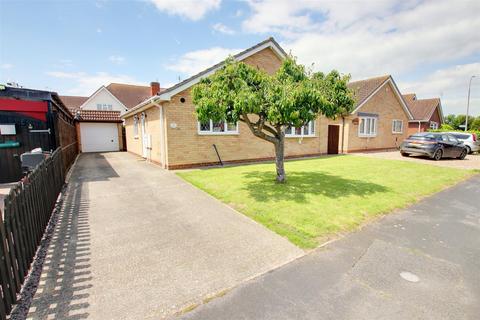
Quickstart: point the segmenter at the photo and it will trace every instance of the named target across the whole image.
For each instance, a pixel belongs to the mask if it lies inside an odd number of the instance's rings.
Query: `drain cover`
[[[410,272],[404,271],[400,273],[400,276],[405,280],[411,282],[419,282],[419,280],[420,280],[418,276]]]

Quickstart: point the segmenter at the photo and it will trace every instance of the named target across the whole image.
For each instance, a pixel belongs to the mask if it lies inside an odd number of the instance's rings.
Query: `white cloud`
[[[207,12],[218,9],[220,6],[221,0],[150,0],[157,8],[157,9],[170,15],[176,15],[195,21],[199,20],[205,16]]]
[[[221,23],[217,23],[212,26],[212,28],[213,30],[220,33],[231,35],[235,33],[235,31],[229,27]]]
[[[229,55],[237,53],[243,50],[241,49],[230,49],[219,47],[214,47],[208,49],[193,51],[187,53],[183,55],[176,61],[166,66],[167,69],[180,72],[180,73],[188,75],[192,75],[204,70],[209,67],[226,59]]]
[[[299,62],[306,64],[315,63],[315,70],[329,71],[333,69],[352,74],[353,79],[357,79],[386,74],[392,74],[396,80],[412,79],[430,69],[445,69],[452,72],[447,83],[452,84],[452,88],[437,81],[430,81],[431,90],[424,89],[427,95],[438,95],[442,92],[445,107],[459,112],[462,98],[467,90],[454,84],[454,68],[450,71],[449,66],[461,63],[462,59],[471,58],[480,55],[480,39],[476,30],[480,30],[480,20],[477,15],[480,10],[480,2],[467,0],[454,3],[448,0],[423,1],[417,0],[387,0],[377,1],[371,5],[362,1],[300,0],[293,1],[283,0],[249,0],[250,15],[245,18],[242,25],[244,31],[252,33],[277,33],[285,37],[282,46],[299,58]],[[414,85],[420,86],[422,82],[446,76],[439,71],[428,75]]]
[[[102,85],[107,85],[112,82],[134,84],[138,84],[143,85],[133,78],[129,76],[125,75],[114,75],[104,72],[98,72],[94,74],[90,74],[83,72],[72,72],[52,71],[45,74],[55,78],[64,79],[72,81],[72,85],[70,89],[65,92],[61,92],[60,94],[80,95],[89,96]]]
[[[416,92],[418,99],[436,97],[441,97],[444,114],[455,113],[465,113],[466,109],[468,88],[470,77],[475,74],[478,78],[473,78],[471,89],[471,101],[470,99],[471,113],[474,115],[480,115],[480,62],[453,66],[437,70],[425,77],[412,82],[399,82],[398,85],[403,92]]]
[[[113,63],[118,64],[122,64],[124,63],[126,59],[124,57],[116,55],[113,55],[109,56],[108,60]]]
[[[14,67],[14,65],[9,63],[4,63],[0,65],[0,68],[3,69],[10,69]]]
[[[96,31],[98,33],[102,33],[102,29],[101,28],[97,28]]]

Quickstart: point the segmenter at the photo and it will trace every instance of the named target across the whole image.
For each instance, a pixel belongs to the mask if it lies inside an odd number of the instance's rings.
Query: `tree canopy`
[[[272,75],[249,65],[231,58],[227,59],[224,66],[212,75],[203,79],[193,87],[192,93],[198,119],[202,122],[212,120],[216,122],[224,120],[231,123],[239,121],[246,123],[253,134],[258,137],[274,144],[276,153],[277,181],[284,182],[286,177],[283,164],[284,156],[284,146],[285,128],[290,127],[301,127],[314,120],[321,114],[327,117],[332,118],[347,114],[352,110],[354,103],[353,96],[347,87],[349,75],[341,75],[336,71],[325,74],[308,70],[302,65],[297,63],[294,57],[289,56],[285,59],[277,72]]]

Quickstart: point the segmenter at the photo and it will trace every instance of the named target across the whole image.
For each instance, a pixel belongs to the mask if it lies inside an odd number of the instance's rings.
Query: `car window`
[[[449,135],[448,138],[449,142],[455,143],[459,143],[459,142],[453,135]]]
[[[451,135],[455,136],[454,137],[460,140],[465,140],[469,139],[470,135],[466,134],[462,134],[456,133]]]
[[[441,136],[440,140],[446,142],[450,141],[448,140],[448,136],[446,135],[441,135]]]

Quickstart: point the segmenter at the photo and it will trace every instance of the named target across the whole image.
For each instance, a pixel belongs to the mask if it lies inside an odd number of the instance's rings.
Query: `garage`
[[[119,151],[123,149],[122,136],[122,125],[119,112],[111,111],[102,111],[82,110],[76,115],[78,135],[80,137],[79,142],[81,152],[102,152]]]
[[[117,123],[91,123],[85,122],[80,124],[81,137],[82,145],[82,152],[95,152],[116,151],[120,151],[119,144]]]

